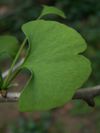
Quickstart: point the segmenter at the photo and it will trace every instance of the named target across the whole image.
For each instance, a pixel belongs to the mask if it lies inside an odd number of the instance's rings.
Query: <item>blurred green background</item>
[[[82,36],[86,39],[88,45],[88,49],[85,53],[86,56],[91,60],[92,64],[93,71],[89,79],[84,85],[85,86],[92,86],[99,85],[100,83],[100,1],[98,0],[0,0],[0,35],[7,34],[11,34],[17,36],[17,38],[21,41],[23,40],[24,36],[22,32],[21,31],[21,25],[30,20],[32,20],[36,19],[39,15],[42,9],[42,4],[48,5],[55,6],[61,9],[65,12],[67,18],[68,19],[64,20],[56,16],[49,19],[54,19],[58,21],[60,21],[74,28],[79,32],[83,35]],[[63,107],[58,109],[49,111],[50,112],[45,112],[21,113],[17,111],[17,109],[16,105],[12,104],[0,105],[0,110],[1,108],[0,115],[0,133],[100,133],[100,112],[99,114],[100,108],[100,98],[98,98],[100,97],[96,98],[96,106],[95,108],[91,108],[86,105],[87,104],[82,101],[73,101],[67,104]]]

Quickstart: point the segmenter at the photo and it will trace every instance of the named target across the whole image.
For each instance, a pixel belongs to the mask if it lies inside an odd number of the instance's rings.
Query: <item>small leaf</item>
[[[73,95],[77,89],[81,87],[84,82],[86,81],[89,76],[91,72],[91,65],[88,59],[81,55],[79,54],[82,53],[86,48],[86,43],[79,33],[78,33],[73,29],[57,22],[52,21],[36,20],[38,21],[33,21],[26,24],[22,28],[28,39],[31,47],[30,53],[26,61],[23,65],[23,67],[25,67],[32,71],[33,75],[34,75],[34,79],[32,78],[29,83],[22,92],[19,101],[19,106],[21,111],[46,110],[62,106],[63,105],[70,100],[71,100]]]
[[[64,18],[66,18],[65,14],[64,13],[64,12],[59,9],[55,7],[47,6],[43,6],[43,9],[41,15],[38,17],[40,18],[46,15],[53,14],[58,15]]]
[[[15,37],[11,36],[0,36],[0,59],[5,55],[10,55],[8,56],[14,57],[16,54],[19,48],[18,41]]]
[[[3,80],[1,72],[0,73],[0,89],[1,91],[1,87],[3,83]]]

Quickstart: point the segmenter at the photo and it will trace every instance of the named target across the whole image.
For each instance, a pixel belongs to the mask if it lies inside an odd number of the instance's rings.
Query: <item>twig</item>
[[[23,58],[14,66],[13,71],[14,71],[23,64],[23,63],[25,59]],[[8,75],[9,71],[10,70],[5,70],[7,71],[3,72],[2,77],[4,78]]]
[[[74,95],[72,99],[80,99],[85,101],[85,103],[86,101],[88,105],[92,107],[96,106],[95,105],[95,103],[94,99],[96,96],[100,96],[100,85],[97,86],[88,88],[81,89],[77,91]]]
[[[74,95],[72,99],[76,99],[77,101],[77,99],[84,100],[89,106],[94,107],[95,105],[94,99],[95,97],[100,95],[100,85],[97,86],[89,88],[84,88],[77,91]],[[6,98],[1,95],[0,96],[0,103],[7,102],[17,102],[20,96],[20,93],[16,92],[8,92]]]
[[[3,97],[0,93],[0,103],[11,102],[11,103],[16,102],[17,102],[20,96],[20,93],[14,92],[8,92],[6,96],[7,97]]]
[[[80,89],[73,95],[72,99],[74,100],[77,99],[75,100],[79,99],[77,100],[81,99],[79,100],[84,100],[89,106],[94,107],[95,105],[94,99],[96,96],[100,96],[100,85],[96,86],[88,88],[84,88]],[[21,93],[15,92],[8,92],[6,98],[1,95],[0,96],[0,103],[5,102],[17,102],[19,98],[20,94]],[[16,64],[13,70],[14,72],[18,66],[19,67],[24,61],[24,57],[21,61]],[[4,78],[8,75],[9,71],[8,69],[4,74],[3,72],[3,78]]]

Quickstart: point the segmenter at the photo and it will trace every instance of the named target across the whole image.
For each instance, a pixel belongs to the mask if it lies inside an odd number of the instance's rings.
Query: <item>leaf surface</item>
[[[14,36],[0,36],[0,58],[1,56],[0,60],[4,55],[10,55],[8,56],[14,57],[16,54],[19,48],[18,41]]]
[[[59,9],[55,7],[49,6],[45,6],[44,4],[42,12],[39,17],[40,18],[46,15],[53,14],[60,16],[64,18],[66,18],[65,14],[64,13],[64,12]]]
[[[3,80],[1,72],[0,73],[0,90],[2,85],[3,84]]]
[[[73,29],[57,22],[51,21],[38,20],[36,21],[32,21],[28,23],[25,24],[22,28],[28,39],[31,47],[30,53],[26,61],[23,66],[24,67],[28,68],[33,73],[34,77],[34,78],[31,79],[29,83],[22,92],[19,101],[19,106],[21,111],[46,110],[62,106],[63,105],[70,100],[77,89],[81,87],[84,82],[86,81],[90,74],[91,70],[91,65],[88,59],[81,55],[81,54],[86,48],[86,43],[80,34]]]

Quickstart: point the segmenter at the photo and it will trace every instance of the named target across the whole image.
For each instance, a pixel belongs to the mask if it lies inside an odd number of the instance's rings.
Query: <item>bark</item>
[[[72,98],[73,100],[77,99],[75,100],[84,100],[89,106],[94,107],[95,105],[94,99],[95,97],[100,95],[100,85],[97,86],[88,88],[86,88],[80,89],[76,92]],[[0,101],[1,103],[6,102],[17,102],[20,96],[20,93],[16,92],[8,92],[6,96],[6,97],[2,95],[0,95]]]

